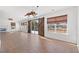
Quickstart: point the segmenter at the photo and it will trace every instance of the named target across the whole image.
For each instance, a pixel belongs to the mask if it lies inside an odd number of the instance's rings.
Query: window
[[[11,29],[15,29],[16,26],[15,22],[11,22]]]
[[[48,30],[49,32],[53,32],[66,33],[67,31],[67,15],[64,15],[55,17],[47,18]]]
[[[55,24],[48,24],[48,31],[53,32],[55,31]]]

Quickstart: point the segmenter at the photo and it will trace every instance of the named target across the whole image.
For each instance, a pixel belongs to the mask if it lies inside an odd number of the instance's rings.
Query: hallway
[[[66,42],[53,39],[49,39],[41,37],[42,36],[27,33],[23,32],[2,32],[0,33],[1,41],[1,46],[0,50],[1,52],[5,52],[9,53],[7,52],[20,53],[48,53],[46,52],[53,53],[51,52],[56,53],[74,53],[78,52],[78,50],[75,44],[70,43]]]

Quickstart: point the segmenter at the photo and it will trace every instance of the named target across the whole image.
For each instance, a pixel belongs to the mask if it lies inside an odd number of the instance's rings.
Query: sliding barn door
[[[40,18],[39,17],[38,28],[38,33],[40,36],[44,36],[44,17]]]

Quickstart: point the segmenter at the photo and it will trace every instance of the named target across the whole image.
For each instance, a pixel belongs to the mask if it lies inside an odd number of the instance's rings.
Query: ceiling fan
[[[26,12],[25,16],[30,16],[30,15],[34,16],[38,14],[34,11],[32,11],[27,13]]]
[[[11,18],[9,18],[7,19],[12,21],[14,19]]]
[[[31,16],[36,16],[38,14],[33,10],[29,12],[24,15],[24,16],[28,16],[33,15]],[[35,6],[38,8],[40,6]]]

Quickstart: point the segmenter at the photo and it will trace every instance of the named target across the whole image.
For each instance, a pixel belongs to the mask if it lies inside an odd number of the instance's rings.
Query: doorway
[[[28,33],[37,34],[38,34],[38,20],[36,19],[32,20],[29,20],[28,23]]]
[[[31,29],[31,33],[34,34],[38,34],[38,19],[34,19],[36,20],[32,20],[31,23],[32,23],[31,26],[32,26]]]
[[[41,18],[28,21],[28,33],[37,34],[41,36],[44,36],[44,17]]]

